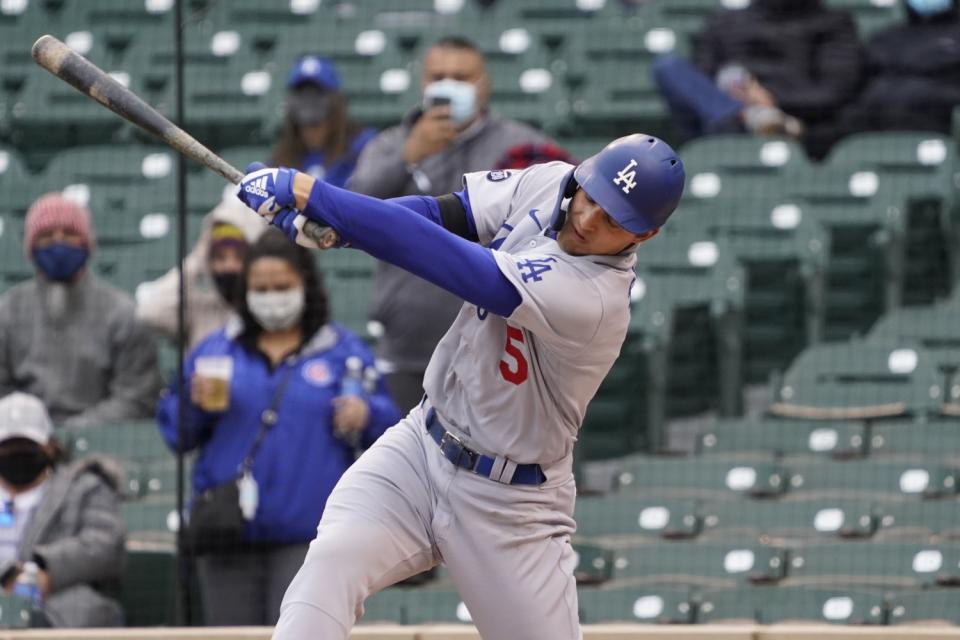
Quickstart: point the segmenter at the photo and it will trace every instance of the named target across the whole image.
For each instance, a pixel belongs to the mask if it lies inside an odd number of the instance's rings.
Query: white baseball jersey
[[[521,170],[466,173],[464,179],[480,243],[491,248],[501,270],[519,292],[523,302],[505,319],[467,302],[438,345],[425,374],[424,389],[443,422],[473,448],[487,454],[504,456],[518,463],[551,464],[570,455],[587,406],[618,355],[629,323],[629,290],[634,277],[635,252],[631,249],[617,256],[575,256],[565,253],[553,238],[548,226],[563,197],[562,190],[574,167],[558,161]]]

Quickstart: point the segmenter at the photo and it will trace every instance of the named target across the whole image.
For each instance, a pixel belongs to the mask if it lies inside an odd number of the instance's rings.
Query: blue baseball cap
[[[309,83],[331,91],[339,91],[341,84],[340,76],[332,60],[316,55],[304,55],[297,60],[290,72],[287,82],[287,87],[291,88]]]

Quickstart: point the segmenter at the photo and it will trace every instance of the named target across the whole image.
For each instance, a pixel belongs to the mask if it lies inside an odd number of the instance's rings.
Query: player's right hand
[[[283,168],[268,168],[261,163],[256,162],[249,165],[246,169],[246,174],[239,184],[239,189],[237,195],[240,200],[259,215],[269,218],[284,208],[294,205],[293,186],[293,179],[297,172],[291,169]]]
[[[428,109],[417,121],[412,128],[404,146],[403,158],[406,164],[414,164],[429,156],[441,151],[449,145],[457,135],[458,131],[456,126],[450,117],[450,108],[446,104]]]

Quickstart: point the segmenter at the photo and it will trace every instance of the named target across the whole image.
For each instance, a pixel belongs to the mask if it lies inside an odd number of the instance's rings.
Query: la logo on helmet
[[[621,169],[613,180],[613,184],[620,186],[622,183],[622,190],[625,194],[629,194],[632,189],[636,187],[636,170],[634,169],[637,165],[636,160],[631,159],[629,163]]]

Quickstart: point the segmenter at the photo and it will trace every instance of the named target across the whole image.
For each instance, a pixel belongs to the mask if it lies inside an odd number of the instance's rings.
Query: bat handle
[[[324,250],[334,247],[339,240],[337,232],[333,228],[323,226],[312,220],[308,220],[303,225],[302,230],[308,237],[316,243],[319,249]]]

